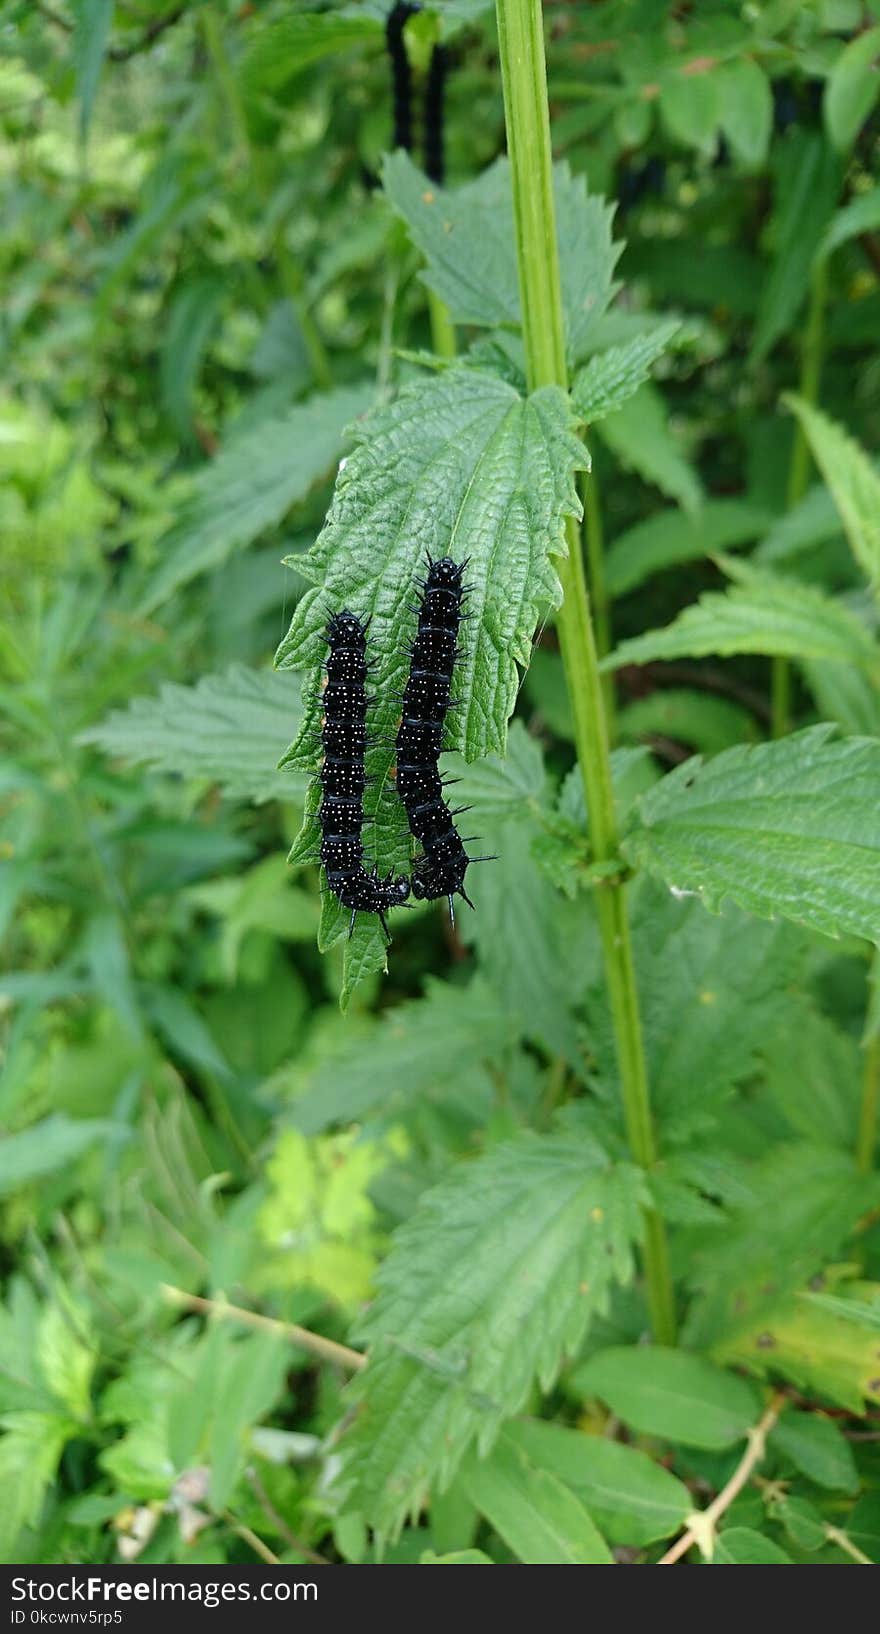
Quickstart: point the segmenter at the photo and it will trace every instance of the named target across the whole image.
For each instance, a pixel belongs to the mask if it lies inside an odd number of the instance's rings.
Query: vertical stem
[[[529,389],[568,385],[554,201],[541,0],[496,0],[508,150],[511,165],[523,334]],[[561,651],[574,718],[576,747],[590,819],[592,846],[597,861],[615,857],[618,845],[606,717],[577,522],[570,518],[567,527],[568,556],[558,567],[565,597],[558,618]],[[609,883],[596,890],[597,911],[615,1036],[627,1136],[634,1159],[647,1170],[656,1162],[656,1144],[650,1105],[629,924],[623,886]],[[658,1342],[674,1341],[675,1317],[665,1229],[658,1213],[647,1210],[643,1265],[653,1332]]]
[[[433,290],[428,289],[428,305],[433,349],[436,355],[448,359],[455,359],[457,352],[456,330],[445,304]]]
[[[589,587],[597,652],[601,659],[611,650],[611,612],[605,576],[604,549],[604,533],[597,475],[582,473],[578,488],[584,508],[584,534],[589,574]],[[603,691],[609,738],[614,741],[616,705],[613,674],[607,673],[602,676]]]
[[[873,1168],[877,1137],[878,1110],[880,1106],[880,1034],[875,1033],[865,1045],[861,1102],[856,1147],[856,1163],[861,1171],[869,1173]]]
[[[827,288],[827,258],[822,258],[817,264],[812,277],[810,299],[802,349],[799,394],[812,405],[817,404],[823,352],[825,307]],[[784,737],[791,727],[791,676],[789,659],[778,657],[772,661],[771,701],[772,711],[772,737]],[[795,425],[787,492],[788,509],[792,509],[803,498],[807,488],[810,466],[809,446],[804,431],[799,421]]]

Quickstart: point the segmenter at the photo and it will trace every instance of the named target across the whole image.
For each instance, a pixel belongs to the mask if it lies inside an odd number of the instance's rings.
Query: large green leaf
[[[233,550],[248,544],[268,529],[278,525],[295,502],[303,498],[315,482],[330,471],[339,459],[347,426],[368,407],[374,393],[370,386],[342,387],[289,408],[280,415],[258,421],[235,436],[199,474],[175,524],[160,543],[161,559],[146,589],[140,611],[151,612],[197,575],[224,562]]]
[[[554,1474],[582,1499],[602,1531],[612,1543],[641,1546],[667,1536],[679,1528],[694,1505],[687,1487],[663,1466],[638,1449],[603,1435],[589,1434],[554,1423],[527,1419],[511,1422],[502,1433],[502,1439],[520,1448],[535,1466]]]
[[[579,1496],[552,1472],[531,1462],[526,1452],[512,1440],[502,1437],[484,1460],[472,1454],[467,1457],[458,1477],[467,1495],[524,1565],[613,1564],[612,1555]]]
[[[840,186],[840,163],[833,150],[820,134],[795,130],[778,146],[775,167],[775,202],[771,224],[772,262],[761,292],[750,357],[753,363],[759,362],[792,324],[806,294],[813,260],[837,202]]]
[[[293,799],[302,795],[304,782],[289,770],[277,771],[277,764],[302,714],[299,680],[291,675],[234,666],[224,674],[204,677],[192,687],[166,683],[156,697],[136,698],[81,735],[80,742],[96,744],[108,754],[134,764],[147,764],[159,770],[216,783],[231,797],[261,801],[273,798]]]
[[[415,1100],[432,1106],[463,1082],[477,1098],[480,1078],[485,1086],[484,1063],[502,1055],[516,1037],[512,1016],[481,980],[462,988],[435,981],[428,984],[425,997],[386,1011],[382,1025],[365,1049],[362,1038],[354,1036],[349,1046],[323,1060],[307,1078],[304,1095],[297,1099],[292,1115],[298,1128],[311,1135],[334,1123],[361,1119],[377,1108],[393,1116]]]
[[[697,511],[702,499],[701,485],[669,424],[666,408],[660,393],[648,380],[619,407],[599,420],[596,432],[610,448],[624,467],[631,470],[691,511]]]
[[[598,1396],[630,1427],[646,1435],[658,1436],[679,1444],[718,1451],[744,1439],[760,1414],[755,1392],[746,1382],[698,1356],[654,1345],[610,1348],[599,1352],[577,1369],[572,1381],[585,1396]]]
[[[632,1167],[611,1165],[591,1140],[563,1135],[536,1137],[528,1134],[497,1146],[477,1161],[458,1166],[422,1203],[396,1236],[391,1252],[377,1274],[378,1293],[359,1335],[371,1345],[368,1366],[352,1386],[359,1409],[341,1448],[351,1507],[361,1509],[381,1534],[395,1533],[408,1513],[418,1510],[432,1484],[447,1485],[473,1441],[486,1454],[504,1419],[520,1409],[535,1379],[547,1390],[565,1354],[577,1347],[592,1315],[605,1308],[612,1283],[632,1275],[632,1245],[640,1230],[641,1179]]]
[[[447,192],[427,180],[402,151],[387,157],[383,169],[383,187],[394,209],[405,221],[411,237],[425,258],[424,281],[443,299],[455,321],[485,327],[520,327],[520,305],[511,181],[508,160],[500,159],[474,181]],[[573,176],[566,162],[554,167],[554,187],[567,351],[573,362],[586,352],[595,325],[615,292],[613,273],[621,248],[611,237],[612,206],[588,192],[584,176]]]
[[[557,388],[542,389],[526,399],[498,378],[469,369],[455,369],[411,383],[392,404],[376,410],[360,429],[358,445],[340,473],[326,525],[312,550],[294,563],[309,583],[276,658],[281,667],[309,666],[313,704],[287,760],[314,772],[320,751],[315,739],[320,669],[326,654],[324,633],[329,612],[346,607],[369,619],[375,705],[369,720],[376,741],[367,754],[368,770],[375,780],[364,801],[369,847],[383,869],[406,866],[410,855],[409,833],[390,780],[400,692],[406,680],[406,648],[415,628],[412,599],[429,554],[468,558],[469,623],[463,627],[454,685],[458,708],[448,721],[447,743],[471,759],[502,750],[538,614],[559,601],[560,589],[551,556],[565,549],[564,519],[579,512],[573,476],[587,456],[571,432],[568,401]],[[362,915],[348,950],[347,992],[355,973],[384,966],[385,946],[380,930]],[[295,857],[318,855],[317,790],[314,786]],[[321,939],[325,946],[347,931],[348,916],[329,900]]]
[[[856,559],[872,585],[880,582],[880,475],[864,451],[841,427],[807,401],[792,393],[783,399],[798,417],[813,454],[831,493]]]
[[[718,916],[706,914],[699,902],[679,899],[646,879],[632,904],[638,987],[653,1100],[667,1138],[677,1137],[719,1106],[734,1088],[754,1075],[761,1051],[783,1024],[790,998],[789,987],[801,961],[801,936],[788,925],[759,924],[731,906]],[[615,1106],[619,1097],[618,1070],[612,1022],[604,982],[599,979],[586,990],[592,1049],[599,1081]]]
[[[713,1355],[736,1366],[744,1366],[760,1376],[782,1376],[809,1396],[822,1396],[858,1415],[862,1413],[865,1398],[880,1404],[880,1373],[878,1367],[876,1326],[863,1324],[858,1320],[860,1284],[855,1284],[849,1297],[834,1300],[837,1307],[851,1306],[854,1319],[824,1307],[803,1294],[766,1303],[749,1322],[733,1327],[714,1342]],[[869,1289],[876,1298],[876,1284]]]
[[[880,650],[864,624],[842,603],[814,587],[731,557],[720,561],[734,585],[724,593],[709,592],[685,610],[668,626],[625,641],[603,662],[606,669],[675,658],[750,653],[805,659],[820,659],[855,664],[880,677]]]
[[[711,761],[689,760],[648,791],[640,801],[637,815],[621,845],[627,860],[663,878],[674,890],[696,893],[708,907],[718,909],[727,898],[763,918],[783,917],[834,937],[847,933],[880,942],[880,742],[857,738],[834,741],[829,726],[816,726],[775,743],[731,749]]]
[[[669,320],[625,343],[594,354],[584,368],[575,377],[572,388],[572,401],[579,419],[590,424],[621,407],[649,377],[652,365],[661,356],[680,327],[678,320]]]
[[[271,94],[280,90],[293,78],[305,72],[322,59],[362,44],[370,44],[382,40],[381,22],[376,17],[327,11],[295,14],[267,20],[260,18],[249,39],[240,70],[242,88],[248,96]]]
[[[750,1328],[756,1319],[769,1321],[786,1296],[822,1269],[839,1252],[861,1216],[880,1200],[880,1178],[858,1174],[851,1156],[832,1149],[802,1143],[774,1148],[750,1173],[752,1197],[731,1208],[723,1230],[697,1245],[691,1280],[700,1293],[689,1314],[688,1335],[697,1345],[714,1345],[727,1334]]]

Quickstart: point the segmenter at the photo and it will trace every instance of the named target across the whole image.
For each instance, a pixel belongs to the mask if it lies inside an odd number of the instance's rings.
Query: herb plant
[[[880,1087],[880,477],[877,472],[880,188],[875,184],[880,7],[841,0],[685,7],[630,0],[575,6],[465,0],[395,10],[388,64],[388,5],[23,6],[10,1],[15,47],[0,69],[8,380],[3,402],[2,883],[0,1226],[8,1271],[0,1320],[1,1558],[38,1561],[622,1564],[880,1564],[880,1179],[876,1164]],[[467,873],[474,914],[416,896],[388,921],[342,904],[322,872],[327,620],[348,611],[371,658],[365,789],[356,788],[366,866],[413,874],[412,802],[395,778],[420,576],[440,557],[463,565],[467,592],[440,762],[492,861]]]

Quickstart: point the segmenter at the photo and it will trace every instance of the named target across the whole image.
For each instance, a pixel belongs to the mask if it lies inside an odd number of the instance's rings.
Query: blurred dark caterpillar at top
[[[397,3],[389,13],[386,22],[386,46],[391,63],[393,123],[392,151],[401,148],[408,152],[412,150],[412,74],[404,36],[404,28],[407,20],[421,9],[418,4]]]

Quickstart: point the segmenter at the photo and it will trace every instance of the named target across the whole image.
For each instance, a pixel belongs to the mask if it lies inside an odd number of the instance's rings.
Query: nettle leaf
[[[855,558],[873,586],[880,580],[880,475],[864,451],[842,428],[819,410],[795,394],[786,394],[783,400],[797,416],[809,443],[811,451],[831,493]]]
[[[652,366],[662,355],[681,326],[678,320],[671,320],[633,338],[627,343],[593,355],[587,364],[575,377],[572,388],[572,401],[578,417],[588,425],[622,406],[649,377]]]
[[[629,1165],[612,1165],[597,1145],[582,1136],[524,1134],[457,1168],[422,1201],[413,1217],[397,1232],[390,1254],[377,1272],[378,1294],[359,1334],[371,1346],[368,1366],[351,1387],[359,1408],[341,1447],[350,1507],[361,1509],[381,1536],[393,1535],[426,1498],[430,1488],[448,1485],[470,1445],[487,1454],[504,1420],[519,1410],[535,1380],[549,1390],[564,1356],[578,1347],[591,1317],[605,1309],[613,1282],[627,1282],[633,1273],[633,1245],[640,1233],[641,1176]]]
[[[860,1289],[870,1288],[876,1296],[877,1285],[854,1284],[847,1298],[835,1299],[835,1306],[852,1306],[853,1318],[828,1309],[802,1294],[780,1299],[745,1323],[722,1335],[713,1346],[714,1356],[735,1366],[744,1366],[760,1377],[781,1376],[808,1395],[819,1395],[860,1416],[866,1400],[880,1404],[880,1370],[878,1366],[876,1327],[863,1325],[858,1319]]]
[[[790,985],[803,959],[803,937],[787,924],[759,924],[731,906],[717,917],[706,914],[699,902],[678,899],[648,880],[642,881],[633,905],[637,977],[653,1100],[667,1139],[680,1138],[696,1119],[714,1111],[731,1091],[754,1074],[761,1049],[772,1039],[787,1013]],[[618,1072],[613,1030],[604,983],[599,981],[586,990],[591,1044],[600,1080],[617,1098]]]
[[[321,669],[326,653],[324,633],[329,612],[347,607],[370,620],[370,650],[376,661],[372,689],[377,701],[369,721],[376,740],[366,759],[374,781],[365,798],[366,850],[384,870],[407,867],[411,849],[405,818],[390,781],[401,691],[406,679],[406,648],[416,625],[411,603],[429,553],[469,559],[466,582],[471,591],[453,685],[459,706],[448,718],[447,745],[470,760],[505,749],[507,728],[540,610],[559,604],[560,587],[551,556],[565,550],[564,520],[580,511],[573,477],[587,462],[586,452],[571,432],[568,401],[560,389],[545,388],[524,399],[502,380],[467,369],[453,369],[408,385],[393,403],[376,410],[358,429],[358,446],[340,472],[326,524],[313,549],[294,564],[312,584],[301,599],[276,659],[281,668],[308,666],[310,699],[300,736],[284,760],[300,769],[316,771],[321,747],[315,742]],[[380,929],[361,915],[349,948],[345,992],[350,991],[354,969],[384,968],[386,947]],[[316,819],[319,791],[315,782],[293,859],[318,856],[320,840]],[[328,895],[321,945],[326,946],[348,931],[348,916]]]
[[[277,18],[271,21],[261,20],[249,39],[240,68],[241,87],[248,97],[274,93],[322,59],[359,45],[370,45],[382,41],[382,25],[378,18],[365,15],[312,12]]]
[[[633,470],[646,482],[655,485],[690,511],[697,511],[703,498],[699,479],[683,453],[680,443],[671,430],[663,398],[653,383],[647,381],[620,406],[600,419],[597,426],[598,434],[626,469]]]
[[[782,1114],[794,1134],[849,1151],[855,1144],[864,1062],[856,1038],[845,1032],[801,995],[790,993],[785,1009],[761,1051],[764,1081],[773,1106]]]
[[[527,1452],[514,1441],[502,1436],[484,1460],[471,1453],[465,1460],[458,1479],[474,1505],[522,1563],[531,1565],[614,1564],[613,1557],[579,1496],[552,1472],[532,1463]]]
[[[393,209],[405,220],[411,237],[427,263],[422,279],[446,304],[454,321],[484,327],[519,328],[521,320],[514,216],[509,161],[501,157],[479,177],[450,193],[432,184],[402,151],[385,158],[382,183]],[[584,176],[573,176],[566,162],[554,165],[554,189],[567,352],[571,362],[585,354],[594,328],[618,288],[612,277],[622,246],[612,241],[611,228],[614,207],[588,192]]]
[[[750,356],[752,365],[762,360],[793,322],[807,292],[814,257],[828,225],[839,196],[841,174],[840,161],[830,145],[817,133],[796,130],[775,146],[774,210],[770,230],[773,246],[772,264],[762,286]]]
[[[805,659],[831,660],[860,666],[880,677],[880,650],[865,626],[845,605],[817,588],[731,557],[718,558],[727,575],[736,581],[726,592],[709,592],[683,611],[670,625],[624,642],[602,663],[605,669],[676,658],[749,653]]]
[[[665,1537],[680,1529],[694,1505],[687,1487],[659,1463],[640,1450],[600,1434],[593,1434],[542,1421],[526,1419],[510,1423],[502,1433],[502,1440],[513,1444],[526,1454],[533,1466],[554,1474],[582,1500],[605,1536],[614,1544],[641,1546]]]
[[[115,758],[185,777],[202,778],[219,785],[229,797],[262,801],[274,798],[290,801],[303,795],[303,780],[288,771],[275,770],[279,759],[302,714],[300,682],[294,676],[235,665],[222,675],[205,676],[193,686],[165,683],[157,696],[136,698],[79,736],[79,743],[94,744]]]
[[[714,552],[746,543],[760,535],[769,521],[767,512],[748,500],[708,500],[692,516],[677,508],[662,511],[639,523],[615,539],[606,556],[606,582],[610,593],[616,597],[636,588],[657,572],[681,563],[706,557]]]
[[[688,1341],[705,1347],[749,1327],[757,1319],[769,1320],[784,1298],[826,1265],[843,1246],[860,1217],[880,1200],[880,1178],[858,1174],[851,1155],[801,1142],[775,1148],[751,1170],[752,1198],[742,1205],[730,1207],[724,1229],[696,1247],[692,1282],[699,1292],[688,1316]]]
[[[689,760],[649,790],[638,804],[636,818],[622,842],[623,855],[635,867],[642,867],[665,880],[674,890],[697,893],[705,905],[717,911],[727,899],[762,918],[785,918],[835,938],[847,933],[880,942],[880,742],[857,738],[833,741],[833,728],[821,724],[774,743],[733,748],[710,761]]]
[[[840,519],[830,494],[823,484],[818,483],[809,489],[800,502],[775,519],[754,553],[754,560],[772,566],[789,560],[815,547],[838,537],[841,530]]]
[[[345,386],[295,405],[279,415],[265,418],[239,432],[194,479],[191,493],[174,525],[159,544],[163,556],[144,593],[139,611],[148,614],[166,602],[175,591],[203,572],[224,562],[234,549],[246,545],[281,522],[294,503],[304,498],[315,482],[331,470],[341,455],[347,425],[367,409],[375,394],[372,385]]]
[[[335,1123],[359,1120],[379,1108],[389,1116],[399,1116],[413,1101],[441,1101],[462,1078],[486,1077],[484,1063],[502,1056],[517,1040],[512,1016],[482,981],[476,980],[464,989],[436,981],[428,982],[425,997],[386,1011],[381,1026],[366,1050],[360,1037],[353,1039],[348,1049],[335,1053],[317,1067],[293,1109],[294,1124],[307,1134],[316,1133]]]
[[[743,1380],[723,1370],[704,1358],[659,1346],[615,1347],[601,1351],[577,1368],[570,1382],[584,1396],[597,1396],[633,1430],[680,1444],[718,1451],[743,1440],[760,1414],[755,1390]]]

